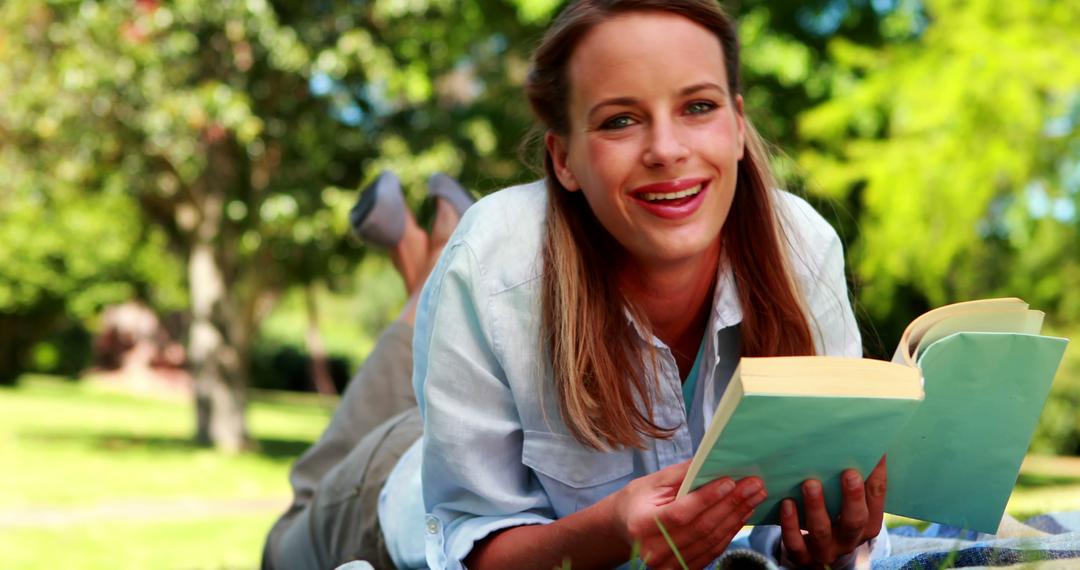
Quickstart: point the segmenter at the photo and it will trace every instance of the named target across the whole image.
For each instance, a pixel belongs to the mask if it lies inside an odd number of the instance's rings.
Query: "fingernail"
[[[803,487],[803,491],[805,496],[809,498],[816,498],[820,495],[821,491],[820,483],[812,480],[805,483]]]
[[[781,511],[784,516],[790,516],[794,513],[794,508],[791,500],[784,500],[781,504]]]
[[[755,495],[749,502],[754,505],[757,505],[763,502],[768,496],[766,491],[762,490],[762,491]]]
[[[735,487],[735,483],[729,479],[725,479],[718,485],[718,490],[722,495],[726,495],[730,493]]]
[[[861,479],[857,473],[851,471],[847,471],[844,476],[844,484],[848,490],[856,490],[860,487],[861,483]]]
[[[761,482],[755,479],[747,483],[742,490],[741,493],[742,498],[746,499],[750,499],[763,490]]]

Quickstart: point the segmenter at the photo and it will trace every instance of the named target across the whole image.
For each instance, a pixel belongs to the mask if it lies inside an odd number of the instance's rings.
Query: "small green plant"
[[[671,548],[683,570],[689,570],[689,569],[677,547],[665,527],[660,521],[658,517],[653,517],[656,523],[669,547]]]
[[[628,562],[630,570],[645,570],[646,566],[640,555],[641,545],[639,541],[635,541],[632,546],[630,561]]]
[[[955,547],[949,552],[946,557],[939,566],[937,570],[942,570],[955,567],[954,566],[959,553],[959,547]]]

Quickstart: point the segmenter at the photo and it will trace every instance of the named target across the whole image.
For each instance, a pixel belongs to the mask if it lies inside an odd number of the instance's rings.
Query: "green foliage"
[[[147,224],[133,201],[111,176],[100,194],[88,194],[62,181],[51,183],[30,164],[0,147],[0,178],[6,178],[13,183],[0,191],[0,317],[0,383],[13,380],[21,369],[55,372],[75,372],[90,361],[85,329],[95,327],[95,319],[102,307],[141,295],[163,310],[179,310],[187,304],[182,270],[176,258],[168,253],[164,232]],[[48,358],[45,353],[63,346],[63,362]],[[72,334],[83,339],[82,346],[64,343]]]
[[[1080,89],[1080,8],[1075,3],[978,1],[974,2],[931,1],[925,4],[931,21],[919,39],[873,48],[837,39],[829,45],[837,67],[831,100],[800,116],[799,131],[809,144],[799,157],[823,195],[857,200],[862,232],[851,256],[862,287],[861,299],[876,316],[894,312],[897,290],[912,286],[933,305],[980,296],[1010,294],[1023,296],[1059,320],[1075,322],[1080,316],[1076,297],[1080,282],[1076,208],[1080,200],[1074,172],[1080,135],[1076,119]],[[1053,216],[1032,205],[1032,193],[1037,190],[1062,210]]]
[[[403,299],[387,268],[360,265],[364,250],[347,241],[347,212],[363,183],[385,168],[402,175],[409,204],[428,218],[423,181],[433,172],[446,171],[480,193],[536,176],[517,161],[518,144],[531,121],[520,92],[529,53],[560,0],[390,0],[289,3],[261,0],[6,1],[0,4],[0,255],[0,381],[13,379],[20,367],[61,368],[73,360],[56,331],[93,328],[100,307],[138,294],[160,311],[193,308],[185,264],[195,241],[210,243],[229,292],[213,322],[248,319],[247,323],[221,324],[220,337],[236,343],[257,342],[261,351],[302,346],[306,322],[298,289],[314,282],[332,300],[323,322],[330,352],[360,363]],[[1067,327],[1080,318],[1080,58],[1080,11],[1075,2],[930,1],[800,3],[753,0],[728,4],[741,23],[745,108],[760,130],[788,152],[775,162],[785,188],[808,191],[847,241],[859,299],[883,338],[878,350],[873,333],[865,335],[872,353],[888,354],[903,325],[925,308],[954,300],[994,295],[1020,295]],[[1071,400],[1047,406],[1061,435]]]
[[[0,310],[57,288],[62,298],[73,289],[49,271],[45,253],[61,250],[58,240],[31,231],[68,206],[90,225],[124,224],[123,239],[109,239],[100,231],[75,236],[84,247],[110,246],[78,259],[109,291],[84,291],[89,300],[74,302],[92,313],[102,300],[125,296],[108,278],[108,263],[137,249],[129,236],[141,231],[153,238],[152,258],[162,260],[162,235],[183,256],[194,224],[205,214],[209,177],[230,176],[223,193],[222,239],[233,245],[235,288],[281,288],[330,275],[345,275],[356,256],[345,243],[348,210],[361,183],[385,167],[401,173],[413,206],[420,204],[424,179],[438,170],[464,176],[470,186],[484,190],[524,175],[514,162],[515,143],[530,119],[517,98],[527,46],[511,46],[507,38],[525,37],[540,28],[518,23],[519,13],[537,26],[552,13],[556,3],[522,2],[513,6],[474,1],[331,3],[326,11],[313,5],[279,5],[260,0],[197,1],[51,2],[13,0],[0,7],[0,36],[26,41],[0,41],[0,102],[0,175],[12,182],[3,202],[18,211],[5,216],[4,229],[19,236],[0,257],[7,262],[14,247],[34,240],[24,262],[33,278],[16,275],[0,283]],[[229,167],[215,169],[211,161],[215,142],[224,140]],[[141,272],[176,288],[177,271]],[[86,210],[73,202],[110,201]],[[172,290],[162,308],[176,305]],[[140,230],[146,220],[162,229]],[[247,274],[257,266],[258,280]]]
[[[33,182],[23,185],[16,182],[10,190],[12,199],[0,203],[0,272],[0,312],[21,313],[47,303],[52,299],[62,300],[68,313],[79,318],[90,318],[103,306],[131,298],[141,286],[150,292],[162,308],[180,308],[184,302],[181,273],[175,261],[165,252],[164,235],[145,226],[133,202],[118,189],[91,196],[55,187],[49,192],[38,190]]]
[[[469,187],[487,189],[528,176],[514,162],[515,142],[529,120],[516,89],[523,76],[525,54],[510,38],[527,38],[554,6],[463,0],[285,3],[256,0],[129,0],[120,2],[11,0],[0,5],[0,39],[0,56],[7,64],[0,71],[0,176],[17,180],[11,196],[18,206],[37,213],[55,206],[34,200],[35,193],[73,202],[118,191],[139,212],[130,218],[146,229],[139,236],[164,235],[150,259],[186,262],[193,329],[188,355],[200,386],[202,397],[198,437],[236,448],[243,445],[242,396],[251,349],[261,320],[289,287],[321,281],[333,290],[344,285],[360,255],[347,241],[347,212],[359,187],[383,167],[397,169],[406,183],[410,205],[420,205],[424,180],[437,170],[463,177]],[[94,286],[83,288],[94,310],[107,300],[131,295],[131,278],[112,278],[101,263],[86,263]],[[61,306],[19,314],[19,320],[0,323],[5,337],[32,327],[44,336],[58,317],[74,318],[61,292]],[[12,379],[29,358],[31,347],[0,338],[0,373]],[[41,295],[47,275],[33,281],[11,280],[20,296]],[[151,289],[184,281],[175,272],[149,272]],[[10,231],[32,236],[33,221],[13,220]],[[101,211],[93,216],[106,222],[116,219]],[[135,249],[115,241],[123,252]]]

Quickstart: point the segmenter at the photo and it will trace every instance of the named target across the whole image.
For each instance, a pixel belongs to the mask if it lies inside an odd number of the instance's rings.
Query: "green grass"
[[[256,568],[264,535],[291,495],[286,475],[291,462],[321,433],[332,411],[332,402],[268,393],[254,393],[249,410],[249,427],[261,450],[233,457],[191,444],[195,416],[190,402],[160,400],[113,393],[91,385],[47,377],[24,377],[18,388],[0,388],[0,416],[5,427],[0,432],[0,451],[8,468],[0,471],[0,513],[52,514],[83,513],[71,523],[7,527],[0,529],[0,552],[4,552],[5,568]],[[155,507],[189,504],[224,505],[212,514],[139,514],[140,505]],[[229,502],[262,506],[229,510]],[[84,513],[111,507],[114,511],[96,515]]]
[[[0,450],[6,467],[0,475],[0,548],[5,568],[75,568],[236,569],[257,567],[265,534],[290,497],[287,474],[291,462],[319,435],[329,418],[334,402],[303,395],[268,392],[253,392],[249,412],[249,427],[261,451],[232,456],[192,445],[194,415],[190,402],[160,400],[110,392],[98,386],[51,377],[27,376],[17,388],[0,388]],[[1042,457],[1027,463],[1007,509],[1019,518],[1053,510],[1080,510],[1080,459]],[[183,510],[192,503],[203,509]],[[890,518],[892,524],[908,522]]]
[[[73,527],[4,529],[0,534],[0,552],[4,553],[4,567],[17,569],[56,568],[96,570],[193,569],[250,569],[258,567],[262,543],[275,515],[226,516],[210,520],[155,521],[151,524],[143,521],[124,521],[82,525]]]

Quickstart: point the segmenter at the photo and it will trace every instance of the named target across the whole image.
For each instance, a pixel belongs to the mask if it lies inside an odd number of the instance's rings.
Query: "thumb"
[[[681,484],[689,469],[692,460],[686,460],[686,461],[671,465],[654,473],[655,480],[657,484],[666,485],[676,485]]]

